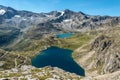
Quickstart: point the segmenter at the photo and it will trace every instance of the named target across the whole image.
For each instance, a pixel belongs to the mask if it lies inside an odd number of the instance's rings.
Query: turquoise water
[[[61,34],[57,34],[56,36],[59,38],[68,38],[72,36],[74,34],[72,33],[65,33]]]
[[[64,49],[56,47],[52,47],[54,46],[47,48],[47,49],[42,51],[39,55],[32,59],[32,65],[36,67],[41,68],[47,66],[58,67],[64,70],[69,72],[79,74],[77,75],[85,76],[85,74],[84,69],[83,69],[75,62],[71,56],[73,51],[71,50]]]

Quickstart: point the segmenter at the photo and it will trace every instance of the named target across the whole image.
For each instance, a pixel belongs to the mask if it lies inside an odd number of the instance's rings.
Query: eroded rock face
[[[107,73],[111,73],[115,71],[120,70],[120,54],[119,50],[116,50],[119,48],[120,48],[120,47],[116,47],[114,47],[114,40],[111,38],[107,36],[101,35],[103,36],[100,36],[97,38],[95,40],[92,44],[91,49],[94,49],[96,51],[95,58],[95,62],[94,66],[100,70],[100,72],[104,74]]]
[[[112,73],[112,72],[120,70],[120,52],[115,50],[115,48],[111,48],[108,52],[107,50],[106,56],[104,57],[106,57],[105,62],[103,66],[102,71],[104,73],[110,73],[108,72]]]

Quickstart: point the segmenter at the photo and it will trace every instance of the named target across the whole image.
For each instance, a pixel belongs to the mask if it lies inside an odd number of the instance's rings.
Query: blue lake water
[[[57,34],[56,36],[59,38],[68,38],[72,36],[74,34],[72,33],[65,33],[61,34]]]
[[[77,75],[85,76],[85,74],[84,69],[79,66],[73,59],[71,56],[72,56],[72,52],[74,52],[72,50],[62,49],[63,48],[53,47],[54,46],[47,48],[47,49],[42,51],[39,55],[32,59],[32,65],[36,67],[41,68],[47,66],[57,67],[69,72],[79,74]]]

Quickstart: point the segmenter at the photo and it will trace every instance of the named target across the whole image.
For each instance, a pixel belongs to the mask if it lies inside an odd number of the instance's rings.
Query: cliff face
[[[109,37],[105,36],[101,35],[103,36],[100,36],[97,38],[95,40],[92,44],[91,49],[94,49],[96,51],[95,54],[95,62],[94,66],[97,68],[100,67],[101,68],[100,72],[104,73],[103,74],[107,73],[111,73],[119,70],[120,68],[120,52],[119,48],[120,48],[119,46],[114,46],[114,44],[115,44],[113,39]]]

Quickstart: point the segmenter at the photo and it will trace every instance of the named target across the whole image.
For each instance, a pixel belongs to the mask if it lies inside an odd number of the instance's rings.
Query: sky
[[[116,16],[120,16],[120,0],[0,0],[0,5],[7,6],[11,7],[18,10],[25,10],[39,13],[44,12],[48,12],[58,10],[56,11],[61,11],[67,9],[73,10],[74,11],[78,11],[76,12],[80,11],[87,14],[94,15],[105,15]]]

